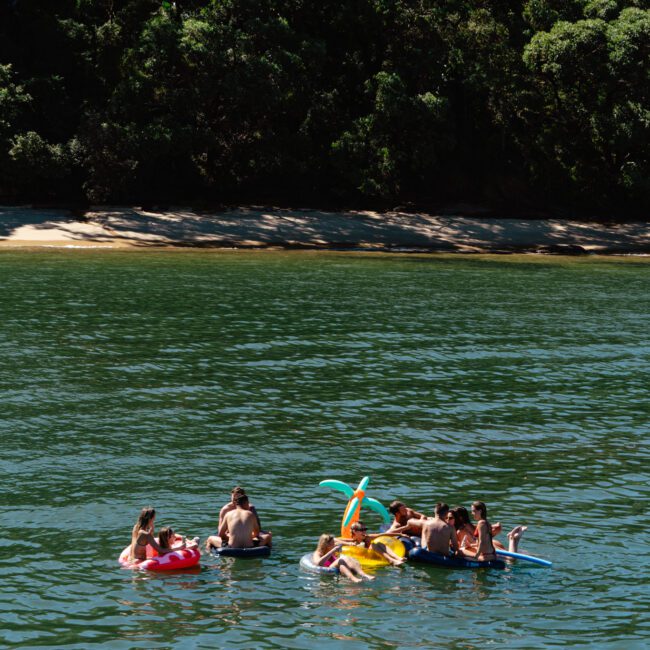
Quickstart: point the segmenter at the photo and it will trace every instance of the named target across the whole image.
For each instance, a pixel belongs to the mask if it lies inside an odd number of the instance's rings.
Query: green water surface
[[[650,641],[647,512],[649,501],[650,263],[645,259],[429,256],[295,252],[96,251],[0,252],[0,356],[1,530],[0,643],[6,647],[127,648],[544,648],[548,647],[645,648]],[[467,505],[478,497],[487,502],[492,521],[529,525],[521,549],[554,561],[552,570],[520,563],[499,572],[437,569],[416,565],[378,570],[376,581],[355,586],[342,579],[303,573],[297,563],[324,531],[337,533],[345,502],[343,495],[317,486],[321,479],[337,478],[355,486],[364,474],[371,477],[368,494],[387,504],[396,497],[427,513],[438,500]],[[270,559],[244,561],[203,556],[200,570],[172,575],[132,573],[116,562],[142,505],[158,508],[157,527],[166,524],[203,539],[215,531],[217,513],[234,484],[244,485],[274,536],[275,549]]]

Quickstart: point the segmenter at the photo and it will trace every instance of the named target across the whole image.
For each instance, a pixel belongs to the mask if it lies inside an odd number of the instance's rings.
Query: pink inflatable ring
[[[199,548],[182,549],[178,549],[161,556],[149,545],[146,547],[147,559],[142,561],[136,560],[131,562],[129,558],[130,552],[130,544],[122,552],[119,557],[119,563],[126,568],[156,571],[164,571],[185,569],[198,566],[201,555]]]

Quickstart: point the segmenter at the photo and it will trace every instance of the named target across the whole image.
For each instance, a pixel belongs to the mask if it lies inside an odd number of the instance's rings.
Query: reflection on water
[[[266,647],[479,648],[488,644],[503,648],[576,646],[643,648],[648,636],[644,535],[613,535],[611,530],[638,531],[650,496],[647,391],[650,378],[649,263],[608,260],[313,254],[95,253],[0,254],[0,388],[3,398],[0,436],[3,479],[0,614],[3,643],[12,646],[139,648]],[[529,525],[521,549],[554,560],[553,570],[517,563],[500,572],[449,570],[418,566],[377,570],[375,582],[356,585],[338,577],[304,574],[297,563],[323,532],[337,533],[346,500],[317,484],[326,477],[355,484],[367,473],[372,495],[387,504],[396,497],[428,513],[439,500],[466,505],[477,497],[487,501],[491,520]],[[218,511],[235,484],[244,484],[275,539],[271,558],[245,561],[203,555],[201,569],[163,576],[121,570],[115,561],[143,504],[157,507],[158,522],[203,538],[215,532]]]

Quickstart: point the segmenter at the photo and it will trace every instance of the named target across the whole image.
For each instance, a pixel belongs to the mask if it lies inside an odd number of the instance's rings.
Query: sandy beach
[[[650,222],[636,222],[617,224],[549,219],[538,220],[415,213],[358,211],[350,212],[253,208],[241,208],[217,212],[199,213],[186,208],[154,212],[132,207],[92,209],[80,215],[67,210],[41,209],[22,206],[0,206],[0,248],[44,247],[87,248],[175,247],[230,248],[297,248],[392,251],[482,253],[650,254]]]

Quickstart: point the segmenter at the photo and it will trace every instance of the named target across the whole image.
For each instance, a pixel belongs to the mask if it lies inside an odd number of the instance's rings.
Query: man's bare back
[[[431,552],[445,555],[449,555],[451,549],[455,551],[458,547],[457,539],[455,531],[453,527],[447,524],[437,516],[436,518],[425,520],[422,529],[422,547]]]
[[[232,548],[249,548],[254,546],[253,538],[259,536],[259,528],[255,514],[238,506],[236,509],[226,514],[219,532],[219,536]]]

